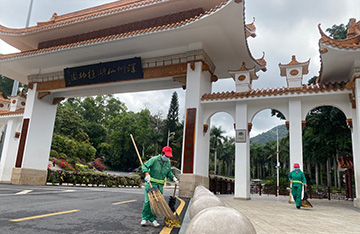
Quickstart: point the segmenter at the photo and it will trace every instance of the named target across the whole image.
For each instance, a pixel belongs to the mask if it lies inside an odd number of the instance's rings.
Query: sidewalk
[[[314,207],[312,208],[304,208],[297,210],[294,203],[288,204],[288,197],[262,196],[252,195],[250,200],[233,199],[233,195],[218,195],[225,203],[229,207],[236,209],[248,217],[256,229],[257,234],[272,233],[270,234],[281,233],[360,233],[360,210],[353,207],[353,201],[345,201],[318,199],[313,199],[309,200]]]

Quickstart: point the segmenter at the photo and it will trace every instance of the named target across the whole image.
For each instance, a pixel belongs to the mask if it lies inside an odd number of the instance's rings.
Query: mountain
[[[288,135],[288,131],[286,128],[285,123],[284,125],[280,125],[273,128],[266,132],[260,134],[254,137],[250,138],[250,141],[251,143],[255,143],[260,145],[264,145],[269,141],[276,141],[277,138],[276,133],[276,128],[278,128],[279,140],[282,138],[287,136]]]

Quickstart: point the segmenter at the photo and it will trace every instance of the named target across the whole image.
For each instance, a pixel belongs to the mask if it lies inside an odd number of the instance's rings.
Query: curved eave
[[[331,46],[335,48],[344,49],[352,49],[357,50],[355,49],[360,49],[360,35],[359,35],[349,38],[341,40],[338,40],[331,38],[325,34],[321,28],[321,24],[319,24],[318,27],[321,37],[319,41],[319,43],[323,43],[327,45]]]
[[[188,45],[201,43],[201,46],[207,53],[213,61],[216,67],[215,74],[220,78],[229,78],[228,70],[233,69],[237,69],[242,62],[246,62],[249,67],[255,66],[256,71],[264,68],[264,66],[259,65],[250,54],[245,35],[243,11],[243,2],[239,4],[231,0],[207,12],[203,16],[170,25],[131,32],[67,45],[0,56],[0,72],[6,76],[24,83],[28,83],[27,76],[33,74],[61,71],[65,68],[115,60],[138,56],[145,58],[168,55],[185,52],[191,50]],[[218,45],[221,40],[221,46]]]
[[[327,51],[320,53],[321,66],[320,71],[319,78],[318,82],[322,83],[348,81],[352,81],[353,77],[351,77],[352,73],[352,68],[360,62],[360,48],[356,49],[342,49],[328,45],[324,43],[319,43],[320,51]]]
[[[52,40],[59,38],[71,36],[112,27],[118,26],[119,23],[124,24],[150,19],[160,16],[188,10],[200,7],[206,11],[218,4],[222,0],[204,0],[190,1],[168,0],[130,0],[126,1],[122,0],[72,13],[59,16],[54,19],[47,22],[43,22],[36,26],[18,29],[8,28],[0,25],[0,38],[21,51],[37,49],[40,42]]]
[[[327,36],[321,29],[319,24],[319,31],[321,35],[319,42],[319,46],[321,65],[319,76],[317,82],[321,83],[336,82],[343,82],[352,81],[352,69],[356,64],[360,63],[360,45],[350,46],[344,46],[348,43],[352,43],[356,40],[360,40],[360,35],[349,39],[341,40],[335,40]]]

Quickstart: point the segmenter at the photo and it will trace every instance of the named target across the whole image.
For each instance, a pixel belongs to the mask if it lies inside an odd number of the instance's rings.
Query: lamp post
[[[16,96],[17,94],[18,89],[19,85],[19,81],[15,80],[14,80],[12,89],[11,96]],[[30,2],[28,14],[25,28],[29,27],[30,20],[32,9],[33,4],[33,0],[30,1]]]
[[[276,167],[277,173],[277,192],[276,190],[277,196],[279,196],[279,170],[280,166],[279,157],[279,144],[278,139],[279,141],[278,136],[278,126],[276,127],[277,141],[277,163]]]
[[[170,136],[175,135],[175,132],[170,132],[170,129],[168,129],[167,143],[167,146],[169,146],[169,140]]]

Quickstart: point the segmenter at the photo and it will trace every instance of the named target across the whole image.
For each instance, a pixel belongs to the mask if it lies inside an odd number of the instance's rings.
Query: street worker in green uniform
[[[169,178],[177,184],[178,184],[178,180],[171,171],[171,167],[170,158],[173,157],[171,147],[166,146],[162,149],[162,153],[156,156],[154,156],[142,165],[142,172],[145,173],[145,200],[143,205],[141,226],[151,225],[155,227],[159,227],[160,225],[156,220],[157,216],[152,213],[149,200],[147,191],[150,187],[149,182],[151,182],[152,186],[159,189],[162,194],[163,190],[164,181],[165,177]]]
[[[307,182],[304,173],[301,171],[298,163],[295,163],[294,166],[294,170],[290,172],[289,177],[290,185],[291,191],[292,189],[292,194],[296,204],[296,208],[299,209],[300,209],[301,205],[301,201],[302,189],[303,183],[307,188]]]

